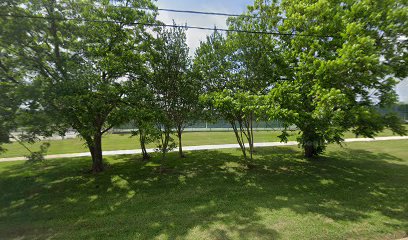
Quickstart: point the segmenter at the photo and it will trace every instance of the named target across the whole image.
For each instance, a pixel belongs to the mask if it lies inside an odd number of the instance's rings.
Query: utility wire
[[[232,17],[239,17],[250,18],[259,19],[263,17],[259,16],[255,16],[243,14],[233,14],[229,13],[213,12],[198,11],[188,10],[179,10],[173,9],[159,8],[156,10],[161,11],[167,12],[182,13],[192,14],[209,15],[219,16]],[[300,21],[304,22],[304,20],[277,16],[275,17],[269,17],[267,18],[275,19],[279,19],[285,21]],[[154,9],[144,8],[136,8],[135,9],[148,10],[152,10]],[[114,4],[114,7],[125,7],[123,6],[115,6]],[[131,7],[129,8],[133,8],[135,7]]]
[[[169,9],[163,8],[159,8],[156,10],[161,11],[167,12],[184,13],[192,14],[209,15],[223,16],[230,17],[238,17],[243,16],[255,18],[260,18],[255,16],[251,16],[236,14],[225,13],[215,12],[206,12],[202,11],[184,10]]]
[[[299,36],[306,37],[327,38],[333,38],[338,37],[333,35],[319,35],[313,34],[291,33],[272,32],[266,31],[258,31],[246,30],[232,29],[204,27],[195,26],[170,24],[150,23],[133,22],[129,23],[123,21],[113,20],[103,20],[80,18],[64,18],[44,16],[26,15],[4,14],[0,14],[0,17],[24,18],[35,19],[41,19],[61,21],[76,21],[83,22],[106,23],[113,23],[126,25],[130,26],[134,25],[154,27],[165,27],[180,28],[193,29],[215,31],[244,33],[255,34],[275,35],[280,36]]]
[[[116,5],[109,5],[109,7],[120,8],[122,8],[127,9],[125,8],[140,10],[156,11],[154,10],[166,12],[181,13],[193,14],[206,15],[222,16],[229,17],[237,17],[254,18],[258,19],[262,17],[258,16],[254,16],[242,14],[237,14],[221,12],[209,12],[205,11],[185,10],[174,9],[164,8],[159,8],[153,9],[155,8],[139,7],[130,6]],[[302,21],[304,20],[296,19],[291,19],[291,18],[276,16],[278,17],[273,17],[271,18],[277,19],[295,21]],[[87,3],[81,3],[81,4],[90,6],[94,6],[94,5]]]
[[[203,11],[185,10],[171,9],[163,8],[157,8],[157,11],[169,12],[178,13],[197,14],[202,15],[223,16],[226,17],[239,17],[250,18],[259,19],[262,17],[258,16],[255,16],[243,14],[221,13],[223,12],[209,12]],[[155,9],[148,8],[144,8],[128,6],[124,6],[112,5],[112,7],[123,8],[146,10],[154,11]],[[278,19],[288,21],[305,21],[303,20],[277,16],[275,17],[268,17],[274,19]]]
[[[154,10],[166,12],[181,13],[193,14],[206,15],[222,16],[229,17],[238,17],[253,18],[258,19],[262,17],[258,16],[254,16],[242,14],[225,13],[221,12],[209,12],[205,11],[185,10],[174,9],[164,8],[159,8],[153,9],[155,8],[139,7],[130,6],[116,5],[109,5],[109,7],[120,8],[126,9],[126,8],[139,10],[156,11]],[[304,20],[278,16],[274,17],[268,17],[274,19],[278,19],[286,21],[300,21],[304,22]],[[87,3],[80,3],[83,5],[94,6],[94,5]]]
[[[108,7],[125,8],[135,9],[142,10],[156,11],[154,10],[166,12],[181,13],[193,14],[208,15],[212,15],[230,17],[238,17],[243,15],[237,14],[226,13],[216,12],[196,11],[192,10],[180,10],[176,9],[160,8],[155,9],[151,8],[139,7],[127,6],[115,5],[111,5]],[[253,16],[247,16],[250,17],[258,18],[259,17]]]

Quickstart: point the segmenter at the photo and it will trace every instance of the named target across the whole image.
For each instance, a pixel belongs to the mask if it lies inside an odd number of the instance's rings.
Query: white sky
[[[402,102],[408,103],[408,79],[406,79],[399,84],[398,84],[396,89],[398,94],[399,94],[400,99],[398,99]]]
[[[164,8],[182,10],[189,10],[213,12],[222,12],[239,14],[245,11],[247,5],[248,5],[254,2],[251,0],[197,0],[193,1],[189,0],[158,0],[156,5],[160,8]],[[167,12],[161,11],[158,19],[167,24],[172,24],[173,20],[179,25],[183,25],[187,24],[192,26],[207,27],[213,28],[215,25],[218,28],[226,28],[226,21],[227,17],[223,16],[205,15],[178,13]],[[192,29],[187,30],[187,42],[190,48],[190,55],[194,55],[194,50],[199,46],[200,42],[205,40],[207,35],[211,33],[211,31]]]

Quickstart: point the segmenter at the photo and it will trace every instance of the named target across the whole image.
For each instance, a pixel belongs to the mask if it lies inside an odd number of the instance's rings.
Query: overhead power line
[[[205,15],[212,15],[230,17],[239,17],[243,15],[237,14],[226,13],[216,12],[207,12],[203,11],[185,10],[170,9],[164,8],[157,8],[157,11],[169,12],[180,13],[194,14]],[[128,6],[121,6],[113,5],[113,7],[128,8],[138,9],[145,10],[154,10],[156,9],[146,8],[140,8]],[[247,16],[250,17],[257,18],[259,17],[253,16]]]
[[[238,14],[221,12],[211,12],[205,11],[187,10],[173,9],[165,8],[155,8],[157,9],[142,7],[127,6],[119,5],[109,5],[109,7],[120,8],[122,8],[127,9],[125,8],[140,10],[156,11],[154,10],[166,12],[181,13],[191,14],[208,15],[218,16],[231,17],[237,17],[254,18],[258,19],[262,17],[258,16],[254,16],[242,14]],[[271,18],[275,19],[278,19],[292,21],[303,21],[303,20],[284,17],[278,16],[274,17]],[[83,3],[80,4],[91,6],[95,6],[93,4]]]
[[[334,38],[337,36],[329,35],[303,34],[301,33],[284,33],[280,32],[260,31],[248,30],[232,29],[204,27],[197,26],[183,25],[169,24],[153,23],[131,22],[131,23],[115,20],[103,20],[80,18],[65,18],[44,16],[26,15],[4,14],[0,14],[0,17],[24,18],[35,19],[40,19],[62,21],[76,21],[83,22],[106,23],[112,23],[121,24],[129,26],[136,25],[142,26],[157,27],[165,27],[180,28],[193,29],[214,31],[231,32],[254,34],[276,35],[279,36],[299,36],[306,37],[327,38]]]
[[[182,13],[192,14],[209,15],[218,16],[233,17],[237,17],[252,18],[259,19],[262,17],[258,16],[249,15],[241,14],[233,14],[229,13],[213,12],[200,11],[186,10],[179,10],[173,9],[159,8],[156,10],[161,11],[167,12]],[[269,16],[269,18],[274,19],[278,19],[286,21],[301,21],[303,22],[305,20],[290,18],[278,16],[272,17]],[[154,9],[145,8],[144,9],[145,10],[152,10]],[[125,7],[123,6],[113,6],[116,7]],[[142,10],[143,8],[138,8]],[[137,8],[135,8],[135,9],[139,9]]]
[[[177,13],[195,14],[204,15],[222,16],[227,17],[239,17],[252,18],[259,19],[262,17],[258,16],[248,15],[243,14],[239,14],[220,12],[197,11],[195,10],[182,10],[176,9],[162,8],[158,8],[136,7],[132,6],[114,5],[109,5],[109,7],[119,8],[123,8],[126,9],[126,8],[139,10],[156,11],[170,12]],[[276,17],[268,17],[274,19],[278,19],[286,21],[299,21],[304,22],[305,20],[291,18],[279,16],[274,16]],[[96,6],[90,3],[81,3],[81,5]]]
[[[233,17],[248,16],[246,17],[260,18],[255,16],[251,16],[236,14],[225,13],[215,12],[206,12],[202,11],[184,10],[169,9],[163,8],[159,8],[156,10],[161,11],[169,12],[182,13],[194,14],[207,15],[213,15],[220,16]]]

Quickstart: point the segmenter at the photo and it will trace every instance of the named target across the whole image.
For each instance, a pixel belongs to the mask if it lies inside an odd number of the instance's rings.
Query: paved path
[[[224,149],[230,149],[239,148],[239,144],[223,144],[221,145],[209,145],[193,146],[189,146],[183,147],[184,151],[211,150]],[[378,137],[374,139],[370,138],[357,138],[345,139],[345,142],[368,142],[375,141],[398,140],[408,140],[408,136],[399,137],[401,136],[397,136],[393,137]],[[90,152],[84,153],[61,154],[53,155],[49,155],[45,156],[45,159],[74,158],[72,157],[86,157],[90,156]],[[140,148],[135,150],[127,150],[105,151],[103,153],[104,156],[119,155],[126,155],[141,154]],[[292,141],[285,143],[277,142],[273,142],[255,143],[254,146],[257,147],[287,146],[298,145],[298,143],[294,141]],[[24,157],[15,157],[11,158],[0,158],[0,162],[23,161],[27,159]],[[154,152],[154,149],[147,149],[148,152]],[[173,150],[178,152],[178,149]]]

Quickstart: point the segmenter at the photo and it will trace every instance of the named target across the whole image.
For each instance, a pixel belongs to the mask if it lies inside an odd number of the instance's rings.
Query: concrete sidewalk
[[[239,148],[239,144],[222,144],[220,145],[211,145],[191,146],[187,146],[183,147],[184,152],[185,151],[213,150],[222,149],[230,149]],[[377,141],[400,140],[408,140],[408,136],[397,136],[393,137],[378,137],[374,139],[370,138],[357,138],[345,139],[345,142],[366,142]],[[46,155],[44,159],[55,159],[66,158],[83,157],[87,157],[91,156],[89,152],[83,153],[62,154],[50,155]],[[103,151],[103,156],[122,155],[126,155],[141,154],[140,148],[135,150],[123,150],[107,151]],[[277,142],[273,142],[255,143],[254,146],[257,147],[287,146],[291,146],[299,144],[295,141],[291,141],[286,143]],[[27,159],[24,157],[15,157],[11,158],[0,158],[0,162],[23,161]],[[146,149],[150,153],[155,151],[155,149]],[[178,151],[178,149],[174,149],[173,151]]]

